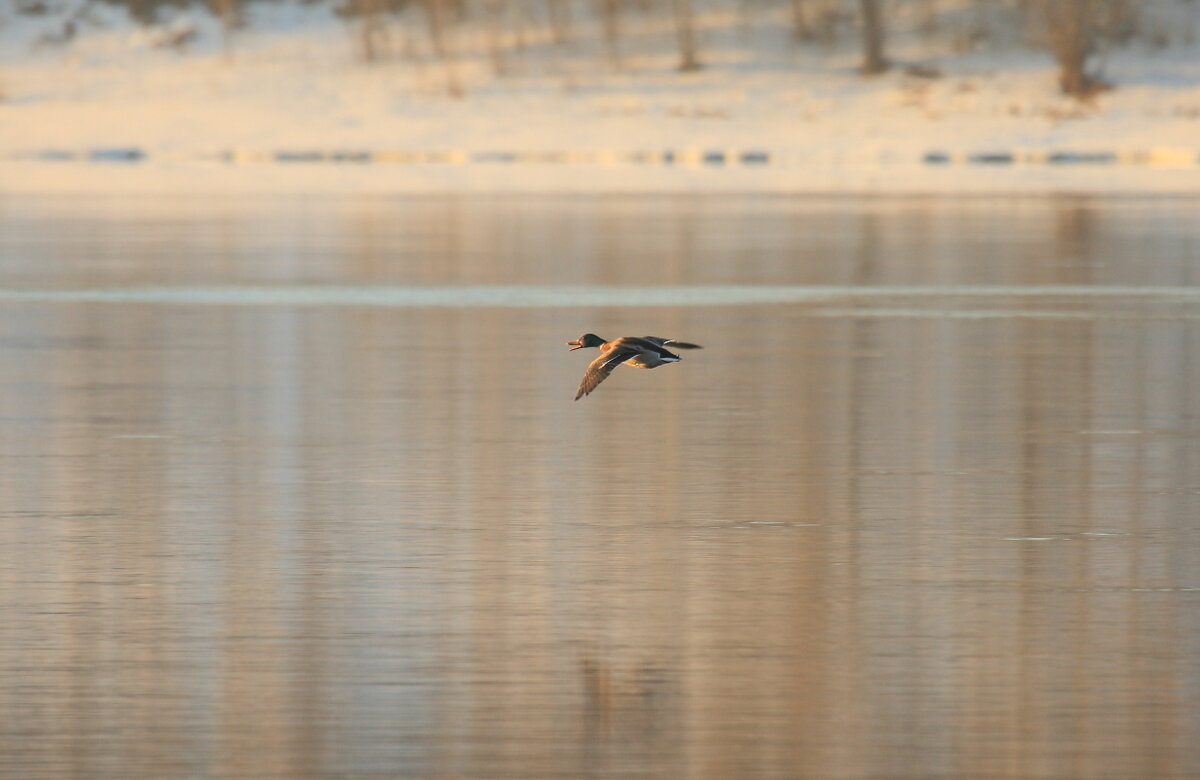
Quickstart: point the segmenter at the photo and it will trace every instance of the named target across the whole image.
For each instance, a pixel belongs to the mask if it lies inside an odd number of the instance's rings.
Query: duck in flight
[[[619,365],[624,364],[639,368],[650,369],[666,364],[680,361],[681,357],[667,349],[668,345],[677,349],[701,349],[700,345],[678,341],[673,339],[647,336],[643,337],[622,337],[609,342],[592,333],[587,333],[566,344],[573,349],[599,347],[601,354],[587,368],[577,393],[575,401],[591,392]]]

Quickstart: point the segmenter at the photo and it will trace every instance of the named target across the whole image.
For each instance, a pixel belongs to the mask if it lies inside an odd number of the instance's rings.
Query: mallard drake
[[[640,337],[622,337],[609,342],[592,333],[587,333],[566,344],[574,349],[598,347],[601,353],[587,368],[577,392],[575,401],[593,391],[619,365],[623,363],[637,368],[650,369],[666,364],[680,361],[681,357],[667,349],[667,345],[680,349],[701,349],[700,345],[664,338],[648,336]]]

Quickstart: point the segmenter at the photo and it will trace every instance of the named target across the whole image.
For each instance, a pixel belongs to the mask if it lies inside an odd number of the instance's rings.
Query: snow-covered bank
[[[1177,169],[1140,166],[1027,166],[831,165],[796,168],[746,167],[658,167],[584,164],[464,165],[423,164],[395,166],[316,164],[234,165],[204,162],[119,164],[0,161],[0,193],[45,194],[229,194],[266,195],[317,194],[408,195],[426,193],[614,193],[649,194],[713,193],[814,194],[912,194],[935,193],[971,194],[1086,193],[1117,195],[1156,194],[1195,195],[1200,192],[1200,168]]]
[[[716,7],[699,16],[704,69],[682,74],[672,68],[671,30],[648,22],[615,72],[598,56],[565,56],[533,30],[502,76],[492,73],[481,30],[459,30],[452,62],[420,52],[415,31],[398,22],[392,37],[417,52],[366,65],[346,24],[310,8],[287,6],[256,10],[260,17],[224,49],[216,21],[194,12],[147,31],[110,11],[104,22],[61,47],[38,46],[34,20],[12,17],[0,30],[0,158],[0,188],[9,190],[180,189],[411,191],[434,189],[620,191],[905,191],[1068,190],[1200,192],[1200,46],[1193,41],[1158,52],[1138,46],[1112,53],[1105,71],[1118,87],[1085,105],[1057,94],[1054,66],[1044,53],[1023,48],[954,51],[913,35],[892,38],[892,53],[902,61],[934,64],[939,76],[903,69],[869,80],[856,74],[857,49],[851,40],[829,47],[797,47],[787,40],[785,19],[764,15],[751,25]],[[183,52],[156,47],[156,35],[186,22],[196,30],[196,42]],[[136,150],[137,164],[86,162],[98,150]],[[449,67],[466,96],[450,97],[444,85]],[[1050,165],[1057,153],[1075,154],[1082,165]],[[27,155],[73,160],[12,160]]]

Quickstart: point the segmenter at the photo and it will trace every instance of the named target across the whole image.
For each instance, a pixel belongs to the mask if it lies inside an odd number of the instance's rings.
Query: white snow
[[[108,6],[96,5],[74,39],[61,44],[38,43],[61,17],[6,14],[0,24],[0,189],[27,191],[97,190],[422,191],[431,189],[614,191],[920,191],[1069,190],[1196,192],[1200,184],[1200,6],[1180,0],[1158,0],[1145,22],[1149,39],[1109,53],[1104,73],[1117,86],[1086,105],[1058,94],[1054,63],[997,20],[987,46],[966,47],[974,19],[943,0],[945,29],[937,36],[918,35],[905,15],[894,19],[888,54],[898,61],[936,66],[941,77],[920,79],[900,69],[869,80],[857,74],[858,48],[851,29],[834,45],[792,43],[786,2],[739,14],[753,3],[697,3],[702,71],[678,73],[669,14],[627,16],[619,69],[608,63],[597,24],[578,9],[572,45],[555,45],[544,22],[531,18],[504,30],[504,74],[494,73],[486,29],[480,22],[452,27],[446,61],[433,56],[418,12],[390,19],[377,63],[363,61],[358,23],[339,20],[322,8],[289,4],[251,5],[249,25],[224,43],[217,21],[193,9],[144,29]],[[1049,165],[1046,156],[1056,151],[1111,154],[1112,165]],[[81,162],[96,150],[133,148],[146,156],[137,163]],[[282,152],[329,160],[339,151],[370,158],[374,164],[276,161]],[[998,166],[966,163],[970,154],[1009,152],[1017,162]],[[183,31],[195,34],[180,50],[161,45]],[[949,165],[922,162],[929,152],[946,153]],[[726,152],[726,165],[704,164],[711,152]],[[745,153],[767,158],[768,164],[740,164]],[[51,153],[74,160],[27,159]]]

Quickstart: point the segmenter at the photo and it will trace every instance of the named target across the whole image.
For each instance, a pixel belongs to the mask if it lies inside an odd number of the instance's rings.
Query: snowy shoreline
[[[1200,168],[1155,168],[1144,166],[839,165],[796,168],[749,166],[721,168],[574,164],[425,164],[397,165],[329,164],[233,164],[202,162],[120,164],[77,162],[0,161],[0,195],[299,195],[417,195],[439,193],[488,194],[700,194],[952,196],[1087,194],[1118,196],[1200,196]]]
[[[936,63],[937,77],[917,76],[903,68],[867,80],[858,74],[853,40],[825,48],[789,44],[781,18],[765,16],[750,26],[712,5],[700,17],[705,68],[686,74],[671,67],[671,30],[649,17],[628,32],[631,42],[621,70],[613,71],[595,51],[600,31],[581,26],[575,55],[533,38],[511,53],[504,76],[491,72],[482,29],[462,28],[453,62],[465,96],[446,95],[442,64],[421,51],[371,64],[361,61],[350,26],[317,9],[283,5],[255,9],[255,24],[225,49],[217,23],[204,13],[188,15],[199,36],[186,50],[167,50],[153,44],[157,33],[115,13],[62,47],[37,46],[37,19],[9,16],[0,27],[0,192],[322,192],[482,191],[487,192],[1013,192],[1200,193],[1200,44],[1193,40],[1162,51],[1136,46],[1113,52],[1106,67],[1117,87],[1084,104],[1057,93],[1055,68],[1045,53],[1010,44],[959,51],[945,41],[900,30],[888,42],[897,61]],[[396,36],[412,43],[415,29],[397,21]]]

